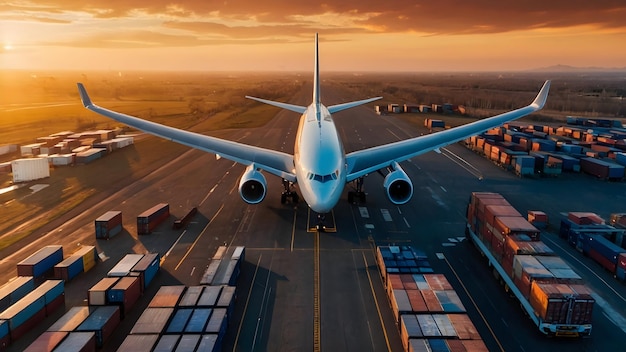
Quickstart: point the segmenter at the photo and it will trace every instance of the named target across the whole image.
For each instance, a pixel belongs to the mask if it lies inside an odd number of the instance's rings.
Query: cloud
[[[626,7],[621,0],[590,1],[540,0],[494,2],[490,0],[445,0],[433,1],[411,0],[336,0],[323,3],[307,1],[279,0],[253,1],[233,0],[219,1],[179,0],[174,3],[170,0],[35,0],[0,4],[0,17],[5,19],[65,24],[92,18],[94,22],[108,20],[125,20],[136,21],[149,19],[158,23],[147,30],[127,29],[120,33],[108,29],[107,35],[99,34],[82,42],[87,45],[126,46],[140,46],[162,45],[166,46],[203,45],[211,43],[254,43],[281,40],[296,41],[309,37],[315,31],[327,36],[363,33],[417,33],[423,35],[503,33],[517,30],[563,28],[585,25],[600,29],[626,31]]]

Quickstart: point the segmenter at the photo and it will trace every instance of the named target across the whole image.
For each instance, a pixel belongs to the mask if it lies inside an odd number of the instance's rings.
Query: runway
[[[124,321],[104,350],[115,351],[160,285],[196,285],[215,250],[219,245],[246,246],[246,260],[242,267],[235,310],[224,341],[224,351],[400,351],[402,346],[374,259],[374,246],[388,244],[411,245],[426,252],[436,273],[443,273],[456,290],[490,351],[520,351],[543,350],[598,351],[619,350],[626,334],[616,326],[616,316],[626,316],[623,287],[586,258],[582,257],[553,234],[542,234],[548,244],[564,258],[615,311],[609,314],[599,306],[594,313],[594,329],[591,338],[583,340],[547,339],[541,335],[496,282],[476,250],[463,240],[466,205],[471,191],[501,192],[522,214],[529,210],[545,210],[554,225],[566,211],[591,211],[603,214],[617,212],[626,199],[625,184],[602,182],[583,175],[565,175],[558,179],[519,179],[458,144],[443,149],[442,154],[429,153],[401,164],[415,186],[413,200],[404,206],[395,206],[387,199],[382,187],[383,177],[375,172],[365,179],[366,204],[348,204],[347,197],[348,185],[333,214],[335,232],[321,233],[310,232],[310,213],[305,203],[280,205],[281,180],[268,174],[268,194],[260,205],[247,205],[239,197],[237,186],[244,167],[199,151],[190,150],[143,178],[129,184],[46,234],[32,234],[32,244],[21,251],[5,255],[0,264],[4,281],[15,275],[15,263],[45,244],[59,243],[68,249],[83,244],[94,244],[106,260],[91,271],[66,286],[66,306],[84,304],[86,290],[103,276],[126,253],[160,252],[164,257],[161,271],[144,297]],[[378,116],[370,108],[360,107],[333,115],[343,140],[346,152],[416,136],[428,131],[416,128],[393,116]],[[221,131],[220,136],[238,141],[291,153],[299,115],[281,110],[269,124],[260,129]],[[169,225],[161,225],[153,235],[136,237],[135,215],[159,202],[168,202],[174,217],[182,217],[191,207],[198,206],[198,213],[185,230],[172,230]],[[125,232],[107,241],[95,241],[92,220],[108,210],[122,210]],[[323,100],[328,106],[350,100],[349,92],[334,84],[322,87]],[[308,104],[311,92],[306,89],[289,103]],[[24,341],[10,347],[16,351],[24,347]],[[613,202],[605,202],[609,193]]]

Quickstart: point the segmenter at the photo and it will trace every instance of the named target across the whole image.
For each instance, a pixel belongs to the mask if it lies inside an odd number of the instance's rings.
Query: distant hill
[[[579,67],[567,65],[558,64],[556,65],[529,70],[535,72],[622,72],[626,71],[626,67],[617,68],[597,67]]]

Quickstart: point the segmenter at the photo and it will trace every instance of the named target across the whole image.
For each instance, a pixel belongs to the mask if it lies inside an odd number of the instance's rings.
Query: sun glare
[[[12,44],[8,43],[5,43],[3,47],[5,51],[9,51],[13,50],[13,48]]]

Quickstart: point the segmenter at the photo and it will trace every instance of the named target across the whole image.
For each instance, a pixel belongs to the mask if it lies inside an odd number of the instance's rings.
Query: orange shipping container
[[[423,297],[429,312],[443,312],[443,309],[434,291],[432,290],[421,290],[421,293]]]
[[[431,290],[439,291],[444,290],[453,290],[452,286],[449,283],[443,274],[424,274],[424,277],[429,285]]]
[[[448,317],[454,328],[460,340],[480,340],[481,338],[479,334],[474,325],[467,314],[449,314]]]
[[[538,316],[548,323],[559,324],[590,324],[591,322],[593,307],[595,301],[586,286],[582,285],[574,285],[547,283],[535,282],[532,283],[530,298],[530,303]]]

